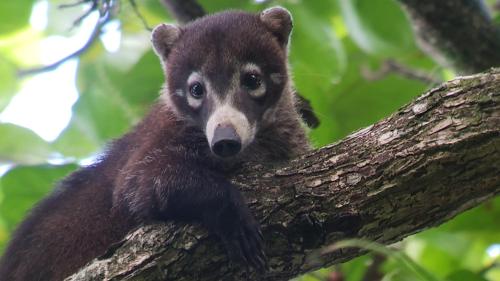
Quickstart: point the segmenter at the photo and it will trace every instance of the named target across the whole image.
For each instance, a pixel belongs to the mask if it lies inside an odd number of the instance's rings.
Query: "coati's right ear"
[[[178,38],[180,37],[181,31],[179,27],[175,25],[171,24],[160,24],[154,28],[152,32],[151,39],[155,53],[164,61],[165,61],[173,47]]]
[[[282,47],[286,47],[288,43],[289,39],[293,26],[293,22],[291,14],[288,10],[284,8],[279,6],[275,6],[267,9],[260,13],[260,20],[264,23],[267,28],[278,40]]]

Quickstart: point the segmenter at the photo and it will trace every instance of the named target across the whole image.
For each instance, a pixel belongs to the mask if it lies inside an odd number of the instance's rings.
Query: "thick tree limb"
[[[481,72],[491,67],[500,66],[500,28],[493,23],[482,0],[398,0],[408,14],[420,45],[427,53],[443,66],[450,67],[459,73],[466,74]]]
[[[241,187],[253,211],[262,224],[271,268],[266,276],[250,275],[249,280],[285,280],[319,267],[346,261],[361,253],[353,249],[331,253],[316,259],[306,258],[315,250],[345,237],[357,237],[388,244],[398,241],[409,235],[440,224],[460,213],[500,193],[500,68],[487,73],[455,79],[429,91],[391,116],[340,141],[312,152],[290,163],[285,167],[248,167],[233,179]],[[69,279],[74,280],[234,280],[244,279],[246,273],[241,268],[229,266],[223,248],[200,227],[170,223],[143,227],[131,234],[119,245]]]

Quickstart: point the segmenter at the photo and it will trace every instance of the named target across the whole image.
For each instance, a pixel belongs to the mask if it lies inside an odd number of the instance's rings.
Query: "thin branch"
[[[130,3],[132,7],[134,12],[140,20],[145,28],[146,29],[149,31],[151,31],[153,30],[147,22],[146,20],[138,8],[137,4],[135,0],[129,0],[129,4]]]
[[[382,280],[383,278],[383,274],[380,269],[381,265],[386,261],[386,257],[380,254],[374,254],[372,258],[371,264],[367,267],[367,269],[361,281],[375,281]]]
[[[55,69],[67,61],[79,56],[92,46],[93,44],[100,35],[102,31],[103,26],[108,23],[111,18],[113,8],[116,2],[113,0],[108,0],[102,5],[102,9],[97,5],[97,1],[93,1],[92,7],[81,16],[73,22],[73,26],[80,24],[81,20],[89,15],[93,11],[99,10],[100,16],[98,20],[93,29],[91,34],[84,45],[80,48],[72,53],[48,65],[40,66],[32,68],[26,69],[22,69],[17,72],[18,77],[22,77],[32,75],[43,72],[50,71]],[[75,5],[80,2],[75,3],[66,5],[66,7]],[[86,1],[79,1],[82,2],[88,2]]]
[[[69,3],[61,4],[57,7],[61,9],[76,7],[88,2],[92,2],[93,4],[97,1],[95,0],[80,0],[73,3]]]
[[[364,78],[368,80],[379,80],[384,78],[390,74],[397,74],[409,79],[414,80],[420,81],[430,86],[433,86],[442,83],[443,81],[435,78],[435,77],[423,71],[412,69],[391,59],[388,59],[383,62],[378,70],[373,71],[366,66],[361,67],[361,73]]]
[[[72,28],[74,28],[80,26],[83,20],[89,16],[92,12],[98,9],[98,2],[96,1],[92,1],[92,3],[89,9],[81,15],[75,20],[73,21]],[[61,8],[70,7],[68,6],[58,6]],[[73,5],[75,4],[70,4]]]

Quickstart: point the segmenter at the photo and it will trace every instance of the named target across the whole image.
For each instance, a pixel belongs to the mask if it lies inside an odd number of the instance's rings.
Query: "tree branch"
[[[272,168],[261,166],[247,167],[233,179],[240,186],[252,210],[262,225],[271,272],[264,276],[248,275],[249,280],[286,280],[319,267],[346,261],[360,254],[359,250],[353,249],[338,251],[314,258],[316,250],[340,239],[354,237],[390,244],[400,240],[407,236],[442,223],[458,214],[500,193],[500,68],[486,73],[455,79],[431,90],[389,117],[355,133],[338,142],[314,151],[281,167]],[[214,237],[208,235],[201,227],[171,223],[141,227],[107,253],[66,280],[242,280],[246,274],[242,268],[229,265],[224,251]]]
[[[91,7],[82,15],[73,22],[73,27],[80,25],[84,18],[88,17],[93,11],[98,11],[100,16],[85,44],[77,50],[62,58],[50,64],[35,67],[27,69],[22,69],[17,72],[18,77],[22,77],[39,73],[53,70],[69,60],[78,57],[89,49],[97,39],[101,33],[102,27],[110,21],[112,15],[111,15],[116,4],[115,0],[105,0],[101,2],[98,0],[83,0],[73,3],[60,5],[59,8],[65,8],[80,5],[86,2],[92,2]]]
[[[172,15],[179,23],[184,24],[201,17],[206,14],[204,10],[200,4],[195,0],[160,0],[166,6],[167,10],[171,12]]]
[[[482,0],[398,0],[406,11],[409,17],[418,40],[423,50],[443,66],[452,68],[459,73],[467,74],[480,72],[492,67],[500,66],[500,28],[494,24]]]
[[[388,60],[383,61],[379,69],[374,71],[364,65],[361,69],[361,75],[366,79],[372,81],[379,80],[384,78],[390,74],[395,74],[399,75],[408,79],[420,81],[429,85],[434,86],[443,82],[443,81],[436,78],[429,74],[422,71],[410,68],[391,59],[386,59]]]

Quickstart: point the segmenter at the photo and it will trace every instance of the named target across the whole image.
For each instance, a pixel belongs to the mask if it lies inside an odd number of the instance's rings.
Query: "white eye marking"
[[[259,66],[253,63],[248,63],[243,66],[242,71],[240,76],[242,80],[240,84],[247,88],[249,95],[255,98],[259,98],[265,95],[266,91],[266,86],[262,78],[262,72]],[[251,85],[245,85],[249,83]]]
[[[252,142],[255,136],[256,130],[255,126],[251,126],[247,118],[242,112],[238,110],[228,103],[221,105],[219,100],[215,101],[216,110],[212,114],[209,119],[206,126],[205,133],[207,137],[208,142],[211,143],[214,136],[215,129],[220,125],[224,124],[233,126],[241,140],[243,149]]]
[[[283,80],[282,77],[283,76],[279,73],[272,73],[271,75],[270,73],[270,78],[273,83],[277,84],[281,84]]]
[[[196,98],[191,95],[192,94],[187,94],[187,101],[189,106],[194,109],[198,109],[202,104],[203,100],[203,98]],[[203,77],[197,72],[192,72],[188,78],[187,83],[188,87],[188,91],[189,91],[189,87],[193,84],[198,82],[199,83],[203,84]]]
[[[261,74],[261,70],[259,66],[253,63],[246,63],[242,68],[243,72],[250,72],[254,73]]]
[[[201,105],[203,100],[201,99],[196,99],[193,97],[189,95],[188,95],[187,99],[188,103],[189,106],[195,109],[199,108]]]
[[[202,82],[203,80],[203,78],[200,73],[196,72],[192,72],[188,78],[187,82],[188,84],[189,85],[195,82]]]
[[[178,97],[183,97],[184,95],[184,91],[181,89],[176,89],[175,91],[175,95],[180,96]]]

